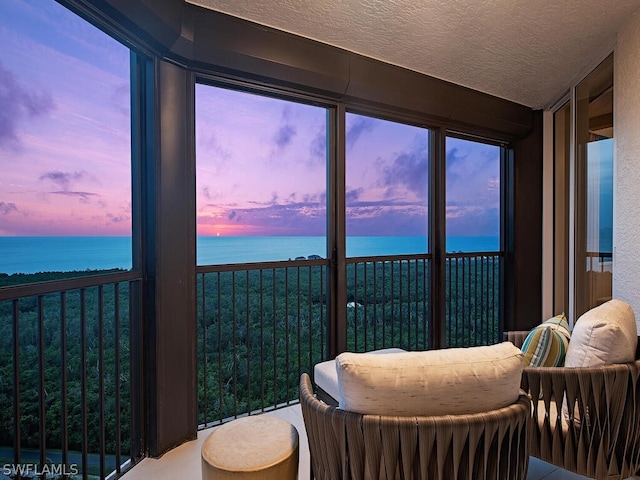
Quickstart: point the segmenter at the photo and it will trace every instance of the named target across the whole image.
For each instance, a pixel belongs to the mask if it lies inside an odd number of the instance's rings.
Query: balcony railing
[[[0,288],[0,464],[21,467],[23,472],[76,473],[83,478],[116,478],[143,457],[142,342],[140,324],[142,278],[137,272],[120,272]],[[298,402],[298,383],[301,372],[312,372],[313,365],[327,358],[329,322],[328,259],[197,267],[198,421],[202,429],[242,415],[274,409]],[[422,351],[432,345],[431,288],[432,263],[429,254],[387,257],[347,258],[346,285],[346,338],[349,351],[368,351],[391,346]],[[500,254],[490,253],[447,255],[445,266],[446,313],[445,346],[465,346],[496,343],[500,337]]]
[[[73,474],[75,478],[105,478],[121,474],[142,457],[141,434],[140,375],[140,351],[137,315],[139,311],[141,278],[132,271],[14,286],[0,290],[0,428],[0,463],[3,474],[16,478],[32,478],[34,474],[45,473],[46,478],[60,478],[65,474]]]
[[[502,255],[494,252],[468,253],[447,254],[446,265],[446,310],[445,347],[463,347],[494,344],[500,341],[502,337],[501,312],[500,272]]]
[[[202,428],[251,412],[259,412],[288,405],[297,400],[299,378],[302,372],[309,372],[314,364],[324,360],[327,315],[326,292],[327,260],[305,260],[301,261],[198,267],[198,354],[199,360],[198,387],[199,422]]]
[[[430,261],[428,255],[408,255],[404,256],[351,258],[347,260],[347,351],[364,352],[384,348],[395,347],[407,350],[427,350],[430,344]]]
[[[283,262],[198,267],[198,383],[199,422],[202,429],[236,417],[289,405],[298,400],[298,382],[301,371],[311,373],[314,365],[326,358],[328,321],[326,290],[328,261],[320,259]],[[346,310],[347,324],[347,350],[360,352],[383,348],[396,347],[412,350],[426,350],[431,345],[430,292],[430,255],[404,255],[384,257],[347,258]],[[497,253],[447,254],[446,263],[446,347],[458,347],[497,343],[501,337],[499,284],[501,255]]]

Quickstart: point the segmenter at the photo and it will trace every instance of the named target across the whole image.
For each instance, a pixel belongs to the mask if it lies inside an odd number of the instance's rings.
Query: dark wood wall
[[[543,118],[542,111],[536,111],[533,117],[533,127],[530,133],[523,138],[513,141],[511,145],[513,150],[512,166],[513,172],[511,198],[513,249],[508,254],[512,256],[510,264],[511,272],[506,293],[510,307],[505,318],[505,329],[527,330],[542,322],[542,230],[543,154]]]

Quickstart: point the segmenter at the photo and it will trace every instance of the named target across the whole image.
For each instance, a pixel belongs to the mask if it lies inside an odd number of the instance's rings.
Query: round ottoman
[[[298,433],[295,427],[285,420],[273,416],[258,415],[236,419],[215,429],[205,440],[202,446],[202,480],[236,480],[247,479],[278,480],[294,480],[298,478]]]

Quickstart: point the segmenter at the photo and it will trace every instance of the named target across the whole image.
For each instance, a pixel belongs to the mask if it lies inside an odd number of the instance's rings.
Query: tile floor
[[[143,460],[122,477],[125,480],[146,480],[201,479],[201,464],[200,449],[203,441],[212,429],[200,431],[196,440],[184,444],[172,450],[158,459],[147,458]],[[296,427],[300,436],[300,457],[299,480],[309,480],[309,450],[300,405],[293,406],[266,413],[263,415],[272,415],[286,419]],[[587,478],[566,471],[532,457],[530,460],[527,480],[578,480]],[[640,476],[635,478],[640,480]]]

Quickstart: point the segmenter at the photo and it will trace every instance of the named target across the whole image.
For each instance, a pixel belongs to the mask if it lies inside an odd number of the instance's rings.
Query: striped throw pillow
[[[566,317],[563,313],[548,320],[531,330],[524,342],[522,346],[525,366],[540,366],[544,367],[563,366],[566,353],[571,335]]]

